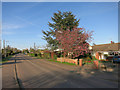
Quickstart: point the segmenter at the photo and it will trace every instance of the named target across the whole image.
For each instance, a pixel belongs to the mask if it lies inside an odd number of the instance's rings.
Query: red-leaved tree
[[[71,32],[69,29],[65,30],[60,29],[62,30],[57,30],[56,33],[56,39],[59,43],[59,47],[60,47],[62,48],[65,55],[68,55],[66,54],[71,53],[73,57],[73,58],[78,57],[81,55],[83,55],[89,53],[89,47],[88,49],[89,45],[90,41],[91,43],[92,37],[92,32],[84,31],[86,30],[82,28],[78,28],[74,27]]]

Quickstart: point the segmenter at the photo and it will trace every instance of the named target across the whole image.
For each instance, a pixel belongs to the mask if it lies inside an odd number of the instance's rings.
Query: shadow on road
[[[18,60],[16,61],[21,60],[32,60],[32,58],[28,57],[23,57],[25,56],[17,57],[19,56],[15,57],[15,60]]]
[[[111,82],[105,80],[97,79],[93,77],[85,78],[82,77],[82,75],[76,75],[71,73],[65,74],[63,73],[65,73],[64,71],[61,75],[61,72],[55,72],[57,71],[53,72],[53,74],[49,73],[45,72],[47,73],[42,73],[38,75],[36,75],[30,78],[23,81],[22,82],[24,83],[24,87],[27,88],[104,88],[117,87],[117,83],[115,84],[116,83],[112,84]],[[95,84],[96,82],[96,86]]]
[[[14,61],[10,62],[2,63],[2,65],[13,64],[15,64],[15,62],[16,61]],[[16,62],[17,63],[22,63],[20,62]]]

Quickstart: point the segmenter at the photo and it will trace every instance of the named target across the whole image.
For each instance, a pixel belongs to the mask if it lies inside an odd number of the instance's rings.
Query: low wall
[[[57,58],[57,61],[61,61],[59,62],[63,61],[62,62],[75,63],[77,66],[78,64],[78,59],[74,59],[64,58]]]

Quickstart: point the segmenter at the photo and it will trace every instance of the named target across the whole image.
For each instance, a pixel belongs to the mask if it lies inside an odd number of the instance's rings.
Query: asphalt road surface
[[[41,59],[36,59],[32,57],[23,55],[24,54],[18,54],[14,56],[16,57],[12,57],[10,61],[2,65],[2,84],[3,88],[117,88],[118,86],[117,78],[117,74],[109,73],[97,72],[93,74],[89,73],[86,74],[88,75],[78,73],[77,71],[81,72],[80,71],[80,67],[79,66],[62,64]],[[15,62],[16,59],[16,64]],[[115,80],[112,80],[113,79]]]

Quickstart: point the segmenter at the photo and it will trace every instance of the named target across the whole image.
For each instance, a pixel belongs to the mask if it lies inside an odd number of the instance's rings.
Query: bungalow
[[[120,55],[120,41],[119,43],[115,43],[111,41],[111,43],[107,44],[93,45],[95,46],[88,47],[91,49],[92,53],[90,53],[98,59],[98,60],[105,59],[109,56],[111,56]]]

